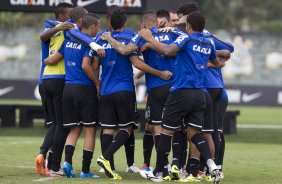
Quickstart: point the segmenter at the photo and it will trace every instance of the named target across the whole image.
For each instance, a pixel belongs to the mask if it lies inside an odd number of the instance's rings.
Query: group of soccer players
[[[78,138],[83,130],[84,140],[80,178],[98,178],[98,176],[89,170],[95,146],[96,128],[101,127],[100,139],[102,155],[98,157],[97,162],[108,177],[117,180],[123,179],[117,172],[114,165],[114,153],[124,144],[127,161],[127,172],[139,172],[142,177],[157,182],[175,180],[182,182],[212,181],[216,183],[223,179],[222,167],[225,145],[222,129],[223,118],[228,104],[228,99],[224,87],[221,70],[233,51],[232,45],[221,41],[205,30],[205,18],[199,11],[197,4],[193,3],[182,4],[176,12],[162,9],[156,12],[152,11],[145,12],[140,19],[141,30],[136,34],[130,29],[126,27],[127,15],[125,10],[116,6],[109,7],[107,14],[108,28],[99,33],[100,21],[98,16],[81,7],[75,7],[67,3],[61,3],[55,7],[56,20],[49,19],[44,22],[45,29],[41,35],[42,55],[42,63],[39,87],[48,127],[39,155],[35,159],[36,172],[41,175],[56,176],[76,177],[72,163],[72,159]],[[135,141],[134,130],[138,128],[136,114],[136,100],[134,83],[145,74],[148,97],[146,107],[146,123],[143,140],[144,163],[140,170],[134,163]],[[157,152],[156,165],[154,169],[149,165],[154,144]],[[170,165],[168,158],[172,147],[173,159]],[[133,66],[141,71],[134,76],[133,71]],[[61,161],[65,149],[64,163],[61,168]],[[187,146],[189,151],[187,160]]]

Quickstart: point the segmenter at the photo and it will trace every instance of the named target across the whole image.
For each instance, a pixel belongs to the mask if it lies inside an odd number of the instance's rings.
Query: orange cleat
[[[40,154],[36,157],[35,162],[36,173],[40,175],[45,175],[45,170],[44,166],[45,162],[44,158],[42,154]]]

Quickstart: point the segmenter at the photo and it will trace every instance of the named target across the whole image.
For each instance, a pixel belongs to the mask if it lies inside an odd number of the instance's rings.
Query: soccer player
[[[49,65],[45,67],[43,77],[43,83],[44,89],[46,93],[47,104],[49,109],[52,109],[53,116],[55,117],[56,129],[53,137],[53,141],[52,148],[53,154],[51,167],[50,174],[52,176],[62,176],[63,172],[60,169],[60,164],[65,141],[69,132],[69,129],[64,129],[63,124],[62,99],[65,80],[65,72],[64,59],[62,59],[56,63],[58,64],[53,65]],[[51,38],[50,43],[49,52],[49,56],[53,56],[57,51],[60,47],[64,41],[64,31],[60,31]],[[70,11],[70,19],[74,22],[81,28],[82,17],[88,12],[85,8],[77,7]]]
[[[135,136],[134,131],[133,131],[128,141],[124,144],[127,162],[126,172],[130,172],[139,173],[139,168],[135,165],[134,161],[135,149]],[[111,31],[110,20],[111,12],[120,8],[116,5],[113,5],[109,7],[108,6],[106,18],[109,27],[99,32],[96,37],[99,38],[104,32]],[[135,32],[132,29],[126,28],[123,31],[132,36],[135,36]],[[114,164],[114,158],[110,160],[112,170],[116,170]],[[101,132],[100,141],[102,141],[102,129]],[[100,172],[104,172],[103,168],[102,170],[101,168]],[[138,119],[134,120],[137,121],[137,120]],[[135,91],[135,88],[134,89]],[[137,117],[137,114],[136,115]]]
[[[158,77],[147,73],[145,74],[146,78],[146,83],[147,87],[148,97],[146,110],[149,126],[153,134],[156,148],[158,147],[161,127],[162,117],[162,113],[164,106],[164,104],[168,96],[170,87],[172,86],[173,78],[167,81],[162,79]],[[173,32],[168,33],[160,32],[157,29],[158,21],[155,12],[148,12],[144,13],[141,19],[141,27],[146,28],[150,30],[154,36],[154,38],[164,43],[169,44],[173,42],[179,35],[185,33]],[[159,70],[168,70],[173,72],[175,68],[175,57],[166,57],[150,49],[143,51],[144,61],[150,66]],[[108,38],[108,40],[115,49],[122,54],[127,52],[131,50],[142,50],[142,47],[145,46],[146,42],[140,35],[136,35],[132,40],[125,48],[112,38]],[[145,158],[145,162],[146,166],[144,169],[149,170],[150,159]],[[168,173],[168,169],[166,165],[164,171],[164,172]]]
[[[45,69],[44,59],[48,57],[49,53],[49,46],[51,37],[60,31],[62,31],[74,27],[68,23],[64,23],[59,26],[55,27],[57,25],[61,22],[68,20],[70,12],[73,7],[70,3],[61,3],[56,6],[55,11],[55,16],[58,21],[48,20],[45,21],[45,29],[41,36],[42,57],[42,61],[40,73],[39,84],[39,92],[41,96],[42,104],[48,129],[45,135],[44,140],[40,149],[40,154],[36,157],[35,162],[36,173],[42,175],[49,175],[49,170],[51,165],[52,155],[52,150],[50,150],[51,146],[53,142],[53,136],[56,129],[56,124],[53,106],[48,108],[48,104],[47,99],[45,93],[46,93],[43,86],[43,73]],[[48,168],[45,168],[45,161],[47,153],[50,149],[48,160]]]
[[[167,71],[160,71],[150,67],[141,61],[137,53],[132,53],[125,56],[118,53],[114,48],[114,43],[103,40],[105,35],[105,32],[102,37],[97,39],[97,43],[105,47],[106,49],[106,58],[99,58],[102,66],[101,85],[101,125],[103,129],[102,140],[102,150],[104,150],[101,156],[97,159],[97,163],[104,169],[107,176],[114,179],[121,179],[120,176],[112,171],[109,161],[113,155],[123,144],[127,142],[135,126],[134,116],[135,110],[135,106],[133,76],[133,71],[131,63],[137,68],[143,71],[159,76],[163,79],[168,80],[171,76],[171,72]],[[119,43],[127,45],[131,41],[132,36],[123,31],[125,27],[127,18],[126,12],[122,9],[112,11],[110,19],[111,31],[110,39],[106,40],[115,39]],[[113,135],[116,128],[119,128],[119,130],[113,140]]]
[[[151,43],[156,50],[162,54],[171,56],[176,55],[176,66],[175,79],[173,85],[170,90],[171,92],[165,104],[162,128],[162,133],[160,139],[160,143],[158,147],[156,169],[152,172],[144,171],[140,171],[140,174],[145,178],[155,181],[162,181],[161,177],[157,176],[157,173],[161,171],[169,154],[171,147],[171,141],[175,130],[182,126],[180,121],[184,116],[184,122],[187,126],[187,133],[189,140],[193,142],[205,160],[210,169],[215,182],[219,183],[219,175],[217,167],[212,158],[208,144],[202,136],[201,134],[202,122],[202,117],[206,104],[203,89],[203,82],[206,70],[206,65],[210,59],[216,67],[221,67],[225,64],[219,61],[216,56],[215,50],[212,44],[203,35],[203,30],[205,26],[205,19],[201,13],[197,12],[192,12],[187,18],[187,24],[186,28],[188,35],[180,35],[177,40],[170,45],[166,45],[155,40],[150,31],[144,29],[139,32],[144,39]]]
[[[80,174],[80,178],[96,178],[97,176],[90,172],[90,165],[95,144],[95,140],[97,116],[97,96],[99,92],[100,86],[99,76],[94,71],[92,67],[93,50],[83,45],[69,40],[65,40],[60,49],[53,57],[49,57],[45,62],[46,64],[53,65],[61,59],[64,58],[66,71],[66,78],[63,96],[63,108],[64,128],[70,128],[70,132],[66,140],[65,147],[65,161],[62,168],[66,176],[73,178],[75,175],[72,165],[72,158],[78,138],[83,130],[85,134],[83,152],[82,170]],[[95,37],[99,30],[100,24],[99,16],[89,13],[82,18],[82,28],[81,32],[90,37]]]

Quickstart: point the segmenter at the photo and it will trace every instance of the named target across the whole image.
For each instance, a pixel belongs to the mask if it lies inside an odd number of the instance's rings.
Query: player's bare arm
[[[111,46],[118,52],[123,55],[129,55],[129,54],[138,50],[138,47],[135,45],[131,43],[130,43],[127,45],[122,44],[122,43],[117,41],[113,38],[112,37],[110,32],[106,32],[100,37],[104,40],[108,41]]]
[[[172,74],[171,72],[166,70],[167,71],[160,71],[153,68],[144,63],[138,56],[134,56],[130,57],[131,62],[133,65],[135,67],[140,70],[144,72],[149,73],[153,75],[157,76],[163,79],[164,80],[169,80],[171,78]]]
[[[60,31],[65,31],[65,30],[74,28],[74,25],[72,23],[68,22],[65,22],[60,25],[50,29],[46,31],[41,34],[40,38],[42,41],[46,41],[50,39],[53,35]]]
[[[164,44],[160,42],[159,42],[153,38],[152,33],[148,30],[146,29],[142,29],[137,33],[141,36],[148,42],[152,44],[151,49],[152,49],[164,55],[169,56],[176,56],[177,52],[179,51],[179,47],[174,44],[169,44],[171,45]]]
[[[58,63],[58,60],[59,62],[62,58],[63,60],[63,55],[61,53],[57,52],[56,53],[54,56],[49,57],[44,60],[45,65],[54,65]]]

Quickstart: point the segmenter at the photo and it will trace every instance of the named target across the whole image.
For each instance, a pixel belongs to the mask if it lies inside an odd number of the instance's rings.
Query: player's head
[[[54,11],[56,19],[62,22],[63,22],[69,19],[70,17],[70,13],[73,8],[73,5],[69,3],[63,2],[64,3],[60,3],[55,7],[55,11]]]
[[[141,26],[141,28],[149,29],[153,27],[157,27],[158,23],[157,16],[155,12],[153,11],[148,11],[146,12],[142,15],[142,16],[140,20]]]
[[[120,7],[116,5],[111,5],[113,6],[109,6],[107,9],[107,13],[106,18],[109,22],[110,20],[110,19],[112,11],[119,9]]]
[[[95,37],[98,32],[99,32],[100,26],[100,19],[96,14],[92,13],[87,13],[82,19],[82,29],[89,30],[89,33],[91,37]]]
[[[198,11],[199,11],[199,7],[198,7],[197,3],[193,2],[188,2],[190,3],[186,3],[180,4],[180,5],[177,11],[177,13],[179,17],[180,18],[185,15],[187,15],[193,12]]]
[[[114,10],[111,12],[110,19],[110,25],[113,31],[114,30],[124,29],[126,25],[127,19],[127,14],[125,10],[121,8]]]
[[[70,19],[75,22],[78,26],[79,27],[81,28],[82,24],[82,19],[88,12],[85,8],[81,7],[75,7],[70,13]]]
[[[158,24],[158,28],[161,28],[168,27],[170,22],[170,15],[169,11],[164,9],[161,9],[156,12],[157,16]]]
[[[190,13],[187,17],[186,22],[186,30],[188,34],[190,34],[194,32],[202,32],[204,30],[205,26],[205,17],[199,12],[192,12],[194,13]]]
[[[171,10],[169,10],[170,18],[170,23],[169,23],[171,27],[176,27],[176,25],[178,22],[179,18],[176,12],[177,11]]]

